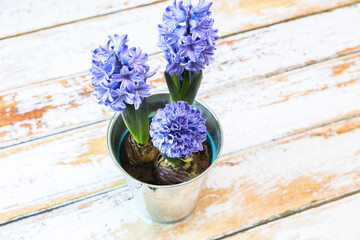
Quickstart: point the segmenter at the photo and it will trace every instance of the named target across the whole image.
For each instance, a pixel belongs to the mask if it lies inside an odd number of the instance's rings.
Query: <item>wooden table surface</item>
[[[66,0],[40,1],[2,0],[0,7],[0,240],[92,239],[223,239],[360,239],[360,0],[214,0],[212,11],[220,37],[217,43],[216,60],[206,69],[198,98],[209,106],[218,115],[224,130],[224,145],[221,158],[210,173],[196,211],[185,220],[174,224],[162,224],[154,223],[138,215],[124,178],[108,155],[105,140],[106,128],[112,113],[104,107],[97,105],[90,82],[89,73],[91,50],[107,40],[108,34],[129,34],[131,46],[139,46],[150,55],[149,65],[158,72],[150,81],[154,91],[167,89],[162,74],[166,65],[163,54],[157,47],[157,26],[168,1],[147,0],[129,1],[112,0],[100,1],[80,1]]]

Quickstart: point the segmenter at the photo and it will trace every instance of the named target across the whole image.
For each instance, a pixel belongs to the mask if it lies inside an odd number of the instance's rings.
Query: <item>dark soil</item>
[[[121,165],[127,173],[128,173],[133,177],[142,182],[157,185],[162,185],[157,183],[154,177],[154,163],[142,164],[144,165],[139,166],[135,166],[131,165],[127,156],[124,142],[127,141],[130,135],[128,134],[122,144],[120,149],[120,153]],[[211,149],[210,145],[207,140],[203,144],[204,150],[198,153],[194,154],[195,161],[198,161],[197,166],[198,174],[200,174],[206,170],[210,166],[212,157],[211,154]]]

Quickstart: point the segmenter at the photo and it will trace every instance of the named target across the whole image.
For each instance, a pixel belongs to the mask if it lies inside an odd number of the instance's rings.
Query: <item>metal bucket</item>
[[[207,130],[213,142],[212,146],[213,160],[209,168],[200,175],[195,178],[183,183],[171,185],[155,185],[142,182],[134,178],[123,169],[120,163],[121,159],[116,159],[119,143],[127,130],[120,113],[116,113],[111,120],[108,126],[107,135],[107,146],[110,154],[115,163],[121,170],[124,174],[133,196],[133,200],[136,208],[144,215],[154,221],[164,223],[169,223],[181,220],[191,214],[196,207],[198,202],[199,196],[209,171],[215,163],[221,150],[223,133],[219,121],[212,111],[201,102],[195,101],[193,105],[202,111],[202,115],[206,120],[206,124]],[[149,114],[155,114],[158,108],[163,108],[169,101],[169,93],[159,93],[148,97],[149,110]]]

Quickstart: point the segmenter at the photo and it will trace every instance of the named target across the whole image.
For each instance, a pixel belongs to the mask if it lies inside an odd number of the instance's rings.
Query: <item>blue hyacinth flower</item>
[[[183,77],[182,74],[185,70],[194,72],[195,75],[209,65],[210,62],[214,60],[213,55],[214,50],[216,49],[214,41],[218,39],[217,30],[213,29],[214,20],[210,17],[211,13],[209,10],[213,2],[207,2],[203,0],[199,0],[198,5],[194,7],[190,1],[183,2],[174,0],[173,5],[167,7],[163,15],[162,22],[158,27],[159,33],[159,38],[158,47],[164,51],[168,64],[166,71],[169,75],[176,74],[182,81]]]
[[[113,111],[124,111],[126,104],[134,105],[135,109],[138,109],[144,98],[149,96],[151,87],[150,85],[146,83],[147,78],[153,76],[156,72],[149,72],[149,67],[146,63],[148,59],[148,55],[142,52],[140,48],[129,48],[127,44],[128,40],[127,34],[120,36],[116,34],[109,37],[109,41],[103,46],[100,46],[92,51],[92,66],[90,70],[92,77],[92,83],[95,88],[95,95],[97,98],[99,104],[103,104],[110,107]]]
[[[168,104],[162,109],[158,109],[156,114],[152,120],[150,127],[150,135],[152,138],[153,145],[158,148],[160,152],[171,158],[184,158],[189,157],[192,153],[202,151],[203,147],[202,143],[206,140],[206,131],[205,120],[201,115],[201,111],[184,101],[179,101]]]

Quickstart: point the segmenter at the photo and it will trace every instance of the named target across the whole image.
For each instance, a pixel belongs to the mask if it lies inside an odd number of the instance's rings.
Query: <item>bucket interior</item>
[[[205,123],[207,130],[208,147],[210,147],[211,151],[211,161],[212,163],[209,168],[211,167],[218,157],[221,150],[222,142],[222,132],[221,127],[218,120],[211,110],[201,103],[195,100],[194,107],[200,109],[202,113],[202,116],[206,119],[206,123]],[[109,152],[111,156],[118,166],[124,171],[121,165],[120,160],[120,147],[125,137],[129,132],[126,127],[122,119],[121,113],[117,112],[113,117],[109,124],[107,135],[107,144]],[[150,118],[154,116],[157,110],[157,109],[165,107],[166,104],[170,102],[169,100],[169,96],[166,92],[161,94],[155,94],[149,97],[148,99]]]

